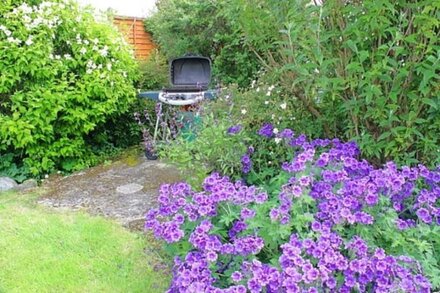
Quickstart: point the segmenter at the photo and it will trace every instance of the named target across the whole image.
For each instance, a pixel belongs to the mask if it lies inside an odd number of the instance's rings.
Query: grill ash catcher
[[[155,145],[159,128],[159,124],[163,110],[163,104],[179,107],[182,112],[186,112],[191,111],[192,106],[206,99],[213,99],[218,95],[218,90],[207,89],[211,82],[211,61],[208,57],[194,56],[185,56],[171,60],[169,64],[169,73],[170,87],[157,91],[152,91],[142,92],[138,94],[138,98],[146,98],[159,102],[158,109],[153,138],[153,145]]]

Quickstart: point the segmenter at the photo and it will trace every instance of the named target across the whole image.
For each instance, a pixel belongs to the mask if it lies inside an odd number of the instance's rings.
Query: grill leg
[[[159,110],[157,114],[156,114],[157,116],[155,128],[153,138],[153,142],[154,146],[156,144],[156,140],[159,126],[159,122],[161,118],[162,114],[162,103],[159,103]]]

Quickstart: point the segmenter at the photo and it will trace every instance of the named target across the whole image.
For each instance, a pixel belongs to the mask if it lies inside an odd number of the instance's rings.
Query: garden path
[[[174,167],[159,161],[149,161],[142,155],[137,153],[125,156],[108,164],[101,165],[67,176],[52,176],[44,182],[43,187],[45,191],[38,201],[40,204],[58,209],[75,210],[84,210],[93,215],[100,215],[114,219],[126,227],[133,230],[142,230],[146,211],[150,208],[155,206],[158,188],[162,183],[170,183],[179,181],[180,175],[178,170]]]

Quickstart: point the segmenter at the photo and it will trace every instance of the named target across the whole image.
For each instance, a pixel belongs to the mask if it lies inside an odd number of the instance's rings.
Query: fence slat
[[[129,44],[133,46],[135,54],[135,57],[139,60],[143,60],[147,59],[150,54],[156,47],[152,39],[152,36],[145,30],[143,18],[128,17],[120,16],[115,16],[113,22],[118,28],[121,32]]]

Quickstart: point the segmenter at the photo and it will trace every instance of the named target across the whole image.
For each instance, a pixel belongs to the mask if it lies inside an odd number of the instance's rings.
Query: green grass
[[[159,257],[144,252],[149,245],[144,236],[127,231],[116,223],[99,217],[92,217],[83,213],[63,212],[57,212],[35,205],[36,195],[23,195],[11,193],[0,193],[0,292],[160,292],[164,292],[169,281],[167,274],[153,268]]]

